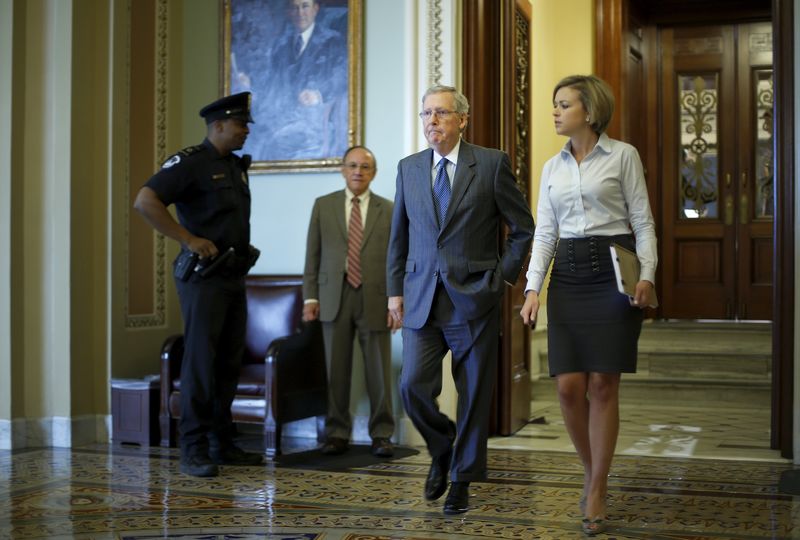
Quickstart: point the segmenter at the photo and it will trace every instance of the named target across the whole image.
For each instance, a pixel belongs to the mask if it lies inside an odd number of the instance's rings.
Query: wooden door
[[[742,129],[738,131],[738,171],[739,175],[737,236],[738,256],[737,304],[736,314],[739,319],[772,319],[773,223],[775,202],[774,193],[773,106],[772,23],[738,25],[738,107]]]
[[[471,104],[470,121],[464,135],[466,140],[484,146],[501,149],[508,153],[521,191],[527,199],[529,192],[530,158],[529,73],[531,8],[529,0],[507,0],[487,2],[480,0],[465,0],[463,7],[464,48],[463,91]],[[524,298],[525,277],[523,271],[515,285],[506,289],[501,308],[501,331],[498,347],[497,385],[494,392],[490,430],[492,434],[511,435],[527,424],[530,417],[530,329],[522,324],[519,314]]]
[[[772,260],[771,131],[772,107],[771,32],[769,22],[752,24],[676,27],[665,28],[660,31],[662,69],[661,80],[663,139],[661,196],[662,234],[662,315],[668,318],[701,319],[771,319]]]

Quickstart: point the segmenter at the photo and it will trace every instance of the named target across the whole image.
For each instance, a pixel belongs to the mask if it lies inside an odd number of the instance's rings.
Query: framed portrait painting
[[[339,168],[344,150],[361,142],[362,0],[222,0],[223,41],[222,82],[225,95],[246,91],[252,92],[251,112],[254,120],[243,152],[252,155],[254,169],[266,172],[319,171]]]

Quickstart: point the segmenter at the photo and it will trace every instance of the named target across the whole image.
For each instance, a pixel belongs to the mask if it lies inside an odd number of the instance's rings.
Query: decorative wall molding
[[[530,26],[527,20],[519,11],[515,9],[514,25],[515,37],[514,41],[515,45],[515,99],[515,148],[516,164],[515,169],[516,183],[523,194],[528,200],[530,177],[530,112],[529,108],[530,84],[530,68],[527,54],[530,49],[529,39],[530,33]]]
[[[442,76],[442,58],[443,54],[442,45],[443,21],[441,0],[428,0],[428,18],[427,41],[428,45],[427,52],[427,61],[428,67],[427,86],[431,86],[441,84]]]
[[[156,62],[155,85],[155,123],[156,129],[155,144],[156,167],[165,161],[167,144],[167,102],[168,92],[167,83],[168,49],[168,0],[156,0]],[[162,234],[153,231],[154,291],[153,289],[154,310],[152,314],[140,315],[129,314],[128,293],[127,289],[125,296],[125,328],[138,328],[161,327],[166,324],[166,296],[167,292],[166,281],[166,240]],[[129,263],[130,253],[125,254],[126,289],[130,283],[130,268]],[[129,198],[126,202],[126,212],[130,212],[131,203]],[[128,43],[128,55],[131,54],[129,38]],[[124,223],[129,223],[129,215]],[[126,229],[126,239],[130,233]],[[127,67],[130,73],[130,60]],[[131,192],[127,186],[126,193]],[[126,171],[131,170],[126,165]]]
[[[405,151],[410,154],[427,147],[417,115],[419,111],[421,97],[428,87],[438,84],[457,86],[460,65],[459,42],[462,32],[458,22],[458,16],[460,12],[460,0],[406,0],[405,4],[409,39],[406,46],[404,68],[406,84],[405,89],[407,95],[405,109],[407,121],[404,127],[406,132]]]

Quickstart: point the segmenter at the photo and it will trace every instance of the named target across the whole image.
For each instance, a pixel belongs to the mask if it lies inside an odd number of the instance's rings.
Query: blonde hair
[[[612,90],[606,82],[593,75],[571,75],[558,82],[553,91],[553,101],[559,89],[567,87],[578,91],[582,105],[589,115],[589,122],[593,131],[599,135],[605,131],[611,120],[614,110],[615,102]]]

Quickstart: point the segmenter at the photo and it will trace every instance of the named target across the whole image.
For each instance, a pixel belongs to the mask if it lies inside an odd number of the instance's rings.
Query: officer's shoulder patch
[[[177,164],[181,161],[181,157],[179,154],[175,154],[166,160],[162,165],[162,169],[170,168],[171,167]]]

